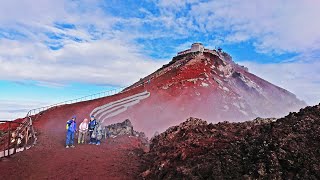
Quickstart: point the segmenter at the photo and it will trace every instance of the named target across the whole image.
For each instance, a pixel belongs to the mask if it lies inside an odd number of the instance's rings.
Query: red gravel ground
[[[65,135],[66,137],[65,127],[66,121],[74,115],[77,115],[78,126],[83,118],[87,118],[92,109],[101,105],[130,95],[127,93],[117,95],[105,98],[62,106],[45,111],[41,116],[33,117],[35,130],[37,134],[38,140],[36,145],[30,149],[5,159],[0,159],[0,179],[91,179],[137,179],[140,171],[141,162],[139,157],[145,149],[141,144],[140,140],[134,137],[120,137],[113,139],[104,140],[100,146],[92,145],[76,145],[76,148],[65,149]],[[129,92],[136,93],[141,92],[140,88]],[[7,124],[1,124],[0,128],[6,128]]]
[[[62,132],[46,131],[48,132],[40,131],[38,142],[36,146],[26,151],[17,154],[9,158],[3,159],[0,163],[0,169],[1,179],[138,179],[141,163],[140,156],[143,152],[140,141],[134,137],[121,137],[104,141],[101,146],[91,145],[78,145],[74,148],[67,149],[64,147],[65,141],[65,134]]]

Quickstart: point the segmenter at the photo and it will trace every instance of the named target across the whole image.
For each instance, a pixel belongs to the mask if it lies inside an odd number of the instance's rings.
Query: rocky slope
[[[259,119],[252,121],[240,123],[234,123],[224,122],[216,124],[209,124],[205,121],[199,119],[191,118],[178,126],[171,127],[163,133],[153,138],[149,153],[145,156],[146,162],[149,165],[142,175],[145,179],[320,179],[320,173],[320,108],[320,104],[316,106],[303,109],[298,113],[291,113],[285,117],[277,120],[271,119]]]
[[[246,68],[235,63],[227,53],[211,50],[207,52],[192,52],[174,57],[171,62],[127,88],[122,93],[112,96],[89,101],[55,107],[41,113],[35,123],[39,123],[48,126],[55,124],[64,125],[65,121],[74,115],[77,115],[78,119],[88,118],[90,114],[94,114],[106,125],[117,123],[129,119],[137,131],[146,133],[146,136],[151,137],[156,131],[161,132],[165,131],[169,127],[181,123],[183,119],[190,117],[196,117],[207,120],[210,122],[217,122],[226,120],[231,121],[242,121],[258,117],[280,117],[292,111],[296,111],[305,106],[305,103],[297,99],[295,95],[260,78],[248,72]]]
[[[107,120],[110,122],[118,122],[124,119],[130,119],[136,128],[140,131],[144,131],[149,137],[156,131],[162,132],[168,127],[182,122],[177,120],[192,117],[196,117],[206,119],[210,122],[217,122],[226,120],[231,121],[242,121],[259,117],[280,117],[285,115],[292,111],[297,111],[301,108],[306,106],[305,103],[297,99],[295,95],[260,78],[248,72],[246,68],[236,64],[228,54],[223,52],[217,52],[213,53],[205,52],[195,52],[174,57],[171,62],[150,75],[142,79],[126,89],[129,92],[137,88],[150,92],[150,96],[139,103],[129,108],[124,112]]]

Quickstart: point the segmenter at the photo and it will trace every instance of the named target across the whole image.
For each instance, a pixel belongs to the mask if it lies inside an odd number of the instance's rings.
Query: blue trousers
[[[71,145],[75,144],[74,143],[74,136],[75,132],[69,131],[67,131],[66,142],[66,146]]]
[[[96,140],[96,144],[100,144],[100,140]]]
[[[92,138],[93,131],[89,131],[90,141],[92,143],[96,143],[96,138]]]

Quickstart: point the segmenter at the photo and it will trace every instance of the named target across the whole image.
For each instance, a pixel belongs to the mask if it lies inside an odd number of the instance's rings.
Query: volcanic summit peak
[[[153,73],[141,79],[137,82],[125,89],[127,90],[143,86],[150,83],[150,81],[155,82],[160,86],[163,86],[159,84],[179,83],[183,81],[186,81],[194,79],[201,78],[207,79],[209,74],[213,72],[217,72],[221,76],[226,77],[231,76],[235,69],[241,69],[245,71],[249,71],[244,67],[239,65],[232,61],[232,57],[220,48],[211,50],[212,49],[205,48],[203,44],[199,43],[193,43],[189,49],[182,51],[177,53],[177,56],[173,57],[171,61],[163,66]]]
[[[212,50],[205,48],[203,44],[201,43],[193,43],[191,46],[191,48],[177,53],[178,57],[180,55],[184,55],[189,53],[198,52],[207,52],[212,53],[218,55],[218,52],[221,52],[221,48],[219,48],[217,52],[217,50]]]
[[[227,63],[227,62],[235,64],[247,70],[248,72],[248,69],[235,63],[232,61],[232,57],[227,53],[222,51],[222,48],[212,49],[213,50],[203,47],[205,46],[201,43],[193,43],[191,46],[191,48],[183,51],[178,52],[176,57],[173,58],[173,60],[178,57],[186,55],[197,55],[209,54],[215,56],[216,56],[220,59],[221,59],[223,64],[226,65]]]

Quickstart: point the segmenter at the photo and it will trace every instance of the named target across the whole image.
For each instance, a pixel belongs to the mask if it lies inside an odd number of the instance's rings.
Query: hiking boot
[[[100,142],[99,142],[97,143],[96,144],[96,145],[100,145]]]
[[[67,148],[69,148],[68,144],[66,147]]]
[[[72,145],[69,147],[73,148],[76,146]]]

